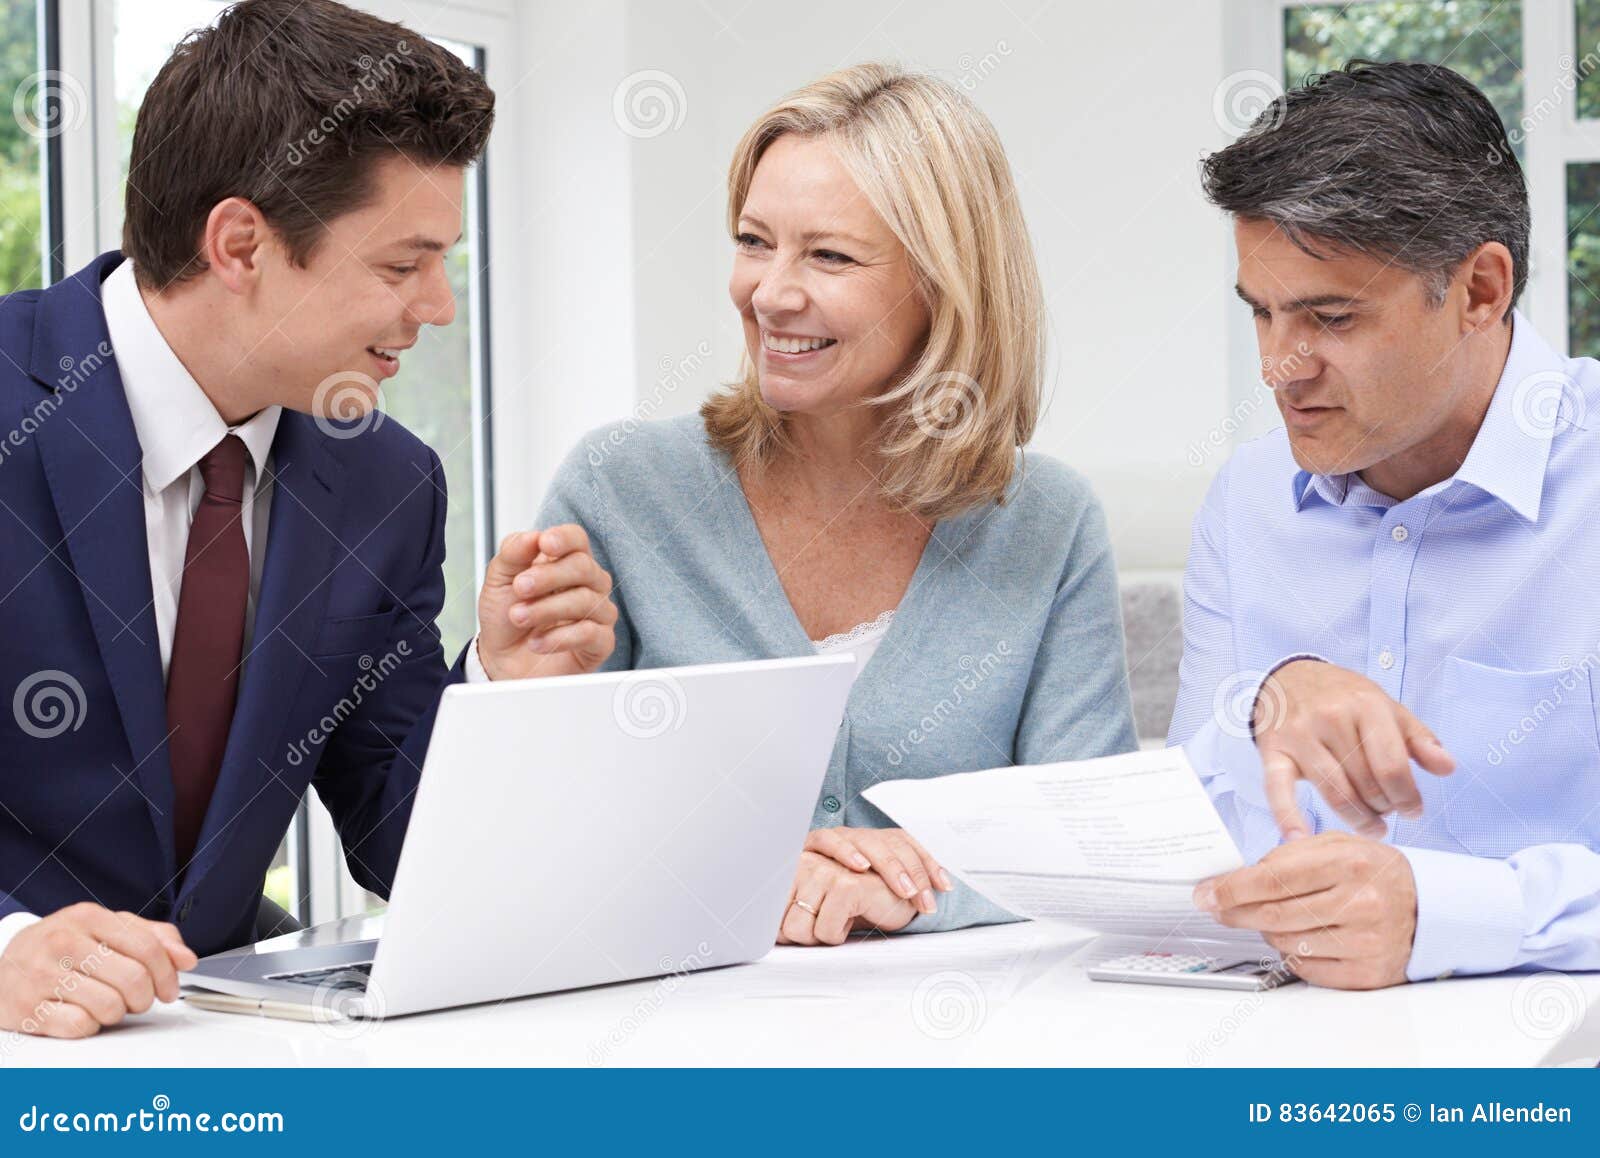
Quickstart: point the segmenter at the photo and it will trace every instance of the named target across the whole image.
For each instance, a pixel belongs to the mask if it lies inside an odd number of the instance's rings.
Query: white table
[[[840,948],[780,948],[753,965],[373,1022],[301,1024],[166,1005],[84,1042],[0,1038],[0,1066],[306,1066],[599,1065],[750,1066],[799,1065],[1527,1066],[1571,1063],[1600,1056],[1600,975],[1466,978],[1366,993],[1335,992],[1297,984],[1260,994],[1090,982],[1072,957],[1087,943],[1085,934],[1059,926],[1017,925],[933,935],[854,941]],[[370,936],[377,930],[371,919],[324,927],[271,943],[275,950],[301,939]]]

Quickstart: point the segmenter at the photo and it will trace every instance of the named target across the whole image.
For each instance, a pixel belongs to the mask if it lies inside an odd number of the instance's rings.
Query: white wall
[[[1181,567],[1190,518],[1225,451],[1196,452],[1229,414],[1227,320],[1233,271],[1226,226],[1197,192],[1197,159],[1226,140],[1213,115],[1213,97],[1224,71],[1222,1],[1004,4],[822,0],[798,8],[734,0],[603,0],[559,12],[551,5],[528,6],[523,45],[531,76],[515,98],[542,104],[527,117],[531,202],[542,207],[532,279],[548,287],[533,298],[545,314],[528,320],[527,331],[563,351],[537,355],[559,369],[536,388],[561,394],[536,406],[548,425],[531,440],[541,451],[529,477],[548,477],[547,445],[571,442],[586,425],[624,414],[624,395],[640,413],[684,413],[735,370],[742,337],[724,288],[732,249],[723,227],[725,173],[732,148],[750,121],[776,97],[840,65],[871,59],[890,59],[959,82],[994,121],[1011,157],[1048,292],[1055,336],[1050,405],[1034,445],[1075,465],[1092,479],[1106,505],[1122,567]],[[619,129],[611,99],[628,76],[640,103]],[[502,520],[521,501],[502,496]]]
[[[632,295],[629,290],[635,240],[628,223],[633,197],[630,142],[612,118],[611,93],[624,68],[624,9],[618,0],[580,4],[519,4],[519,79],[511,91],[497,90],[497,104],[516,103],[521,130],[505,163],[512,165],[517,183],[515,213],[500,213],[490,240],[492,262],[516,264],[522,285],[508,309],[491,307],[496,341],[511,340],[519,350],[511,371],[494,380],[496,524],[501,534],[532,525],[542,494],[557,464],[584,431],[627,413],[634,403]]]

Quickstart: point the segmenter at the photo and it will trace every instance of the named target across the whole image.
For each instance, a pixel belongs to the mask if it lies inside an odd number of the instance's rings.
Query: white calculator
[[[1152,951],[1116,956],[1088,966],[1085,972],[1093,980],[1259,991],[1269,989],[1296,980],[1282,961],[1256,956],[1241,956],[1235,951],[1224,950],[1215,955],[1204,953]]]

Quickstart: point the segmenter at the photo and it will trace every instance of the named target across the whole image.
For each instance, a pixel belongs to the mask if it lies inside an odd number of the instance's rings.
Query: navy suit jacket
[[[393,879],[432,720],[443,685],[462,676],[445,665],[435,620],[444,599],[445,478],[438,456],[389,417],[358,432],[285,409],[272,447],[273,493],[257,611],[224,760],[193,861],[186,869],[175,861],[164,685],[153,607],[142,495],[142,458],[100,302],[101,281],[123,258],[112,251],[60,284],[0,298],[0,637],[0,917],[19,910],[42,914],[84,900],[174,923],[200,955],[249,942],[267,868],[308,786],[313,784],[335,820],[354,877],[385,897]]]

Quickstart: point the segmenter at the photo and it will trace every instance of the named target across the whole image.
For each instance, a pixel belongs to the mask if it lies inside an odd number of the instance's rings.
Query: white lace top
[[[812,640],[813,645],[818,654],[831,654],[854,653],[856,660],[856,678],[866,665],[890,627],[895,613],[893,608],[885,611],[872,621],[860,624],[846,632],[831,635],[821,640]]]

